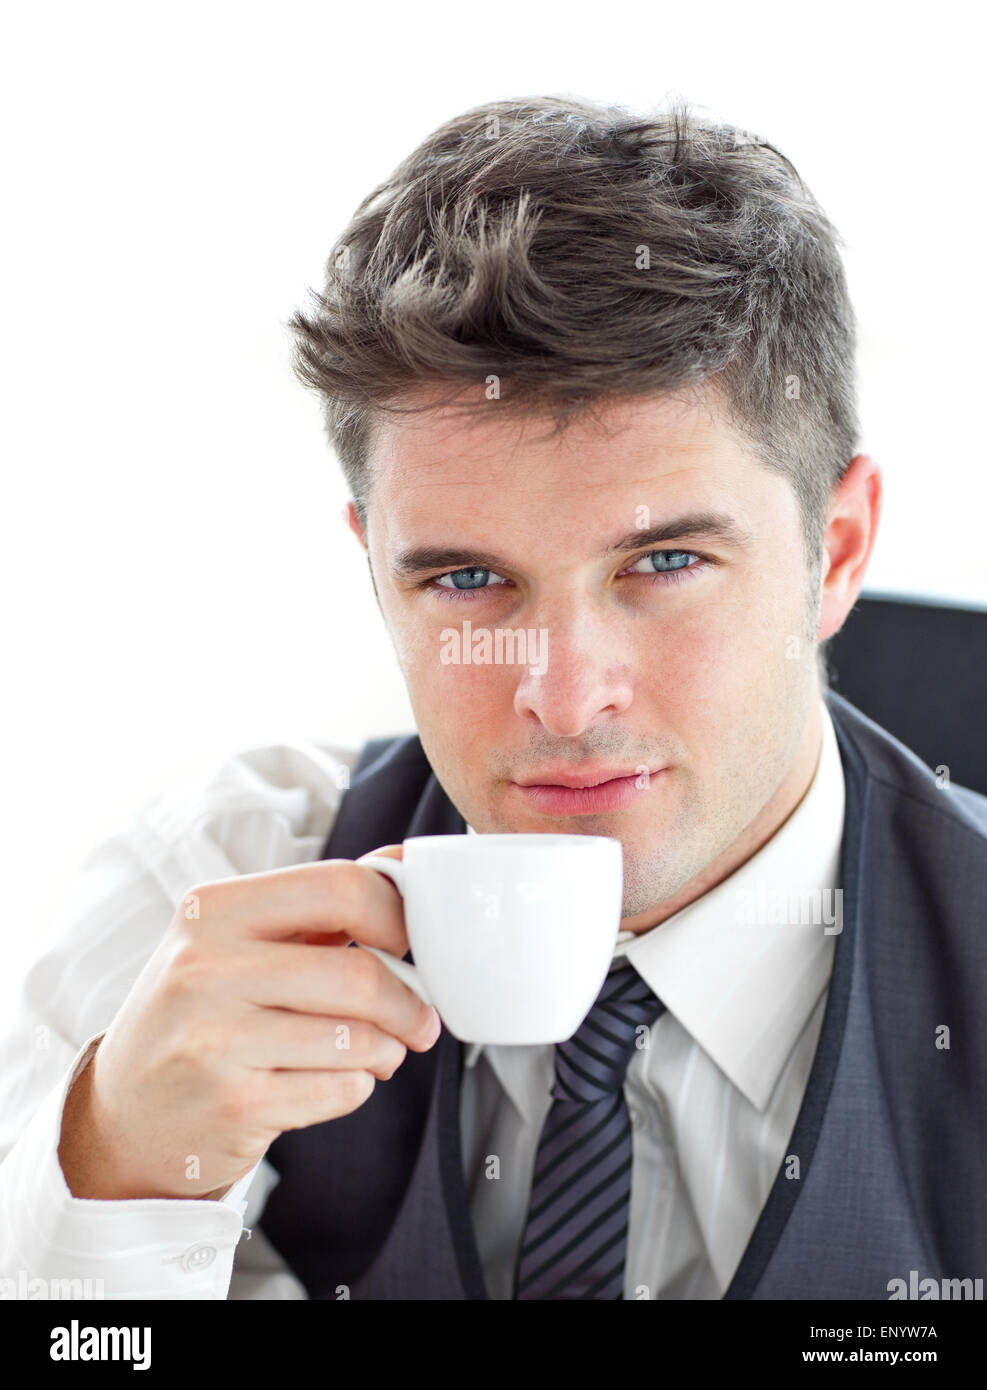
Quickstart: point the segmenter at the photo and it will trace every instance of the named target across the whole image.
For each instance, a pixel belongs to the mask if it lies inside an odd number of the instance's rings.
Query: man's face
[[[496,402],[476,421],[434,412],[379,426],[371,458],[372,485],[366,541],[379,600],[407,685],[422,744],[438,779],[460,812],[478,832],[572,833],[618,837],[624,847],[625,919],[668,900],[725,853],[776,797],[804,753],[818,688],[815,660],[818,585],[809,581],[797,502],[789,482],[760,465],[727,428],[712,396],[697,404],[664,397],[616,404],[550,439],[546,421],[498,419]],[[500,660],[462,660],[466,647],[480,657],[479,629],[495,634],[522,629],[537,636],[522,666],[503,643]],[[595,793],[522,786],[559,780],[591,782],[623,773],[631,778]],[[672,521],[676,528],[657,541],[649,532]],[[709,529],[714,518],[731,530],[724,536]],[[707,517],[698,532],[684,519]]]

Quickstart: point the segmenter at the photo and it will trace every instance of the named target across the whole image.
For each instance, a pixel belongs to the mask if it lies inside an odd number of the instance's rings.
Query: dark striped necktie
[[[665,1009],[633,966],[611,969],[593,1008],[572,1038],[555,1046],[555,1077],[551,1093],[553,1102],[545,1121],[536,1156],[529,1210],[519,1250],[515,1299],[620,1299],[623,1291],[632,1160],[631,1124],[623,1091],[624,1074],[639,1042],[650,1037],[646,1030]]]

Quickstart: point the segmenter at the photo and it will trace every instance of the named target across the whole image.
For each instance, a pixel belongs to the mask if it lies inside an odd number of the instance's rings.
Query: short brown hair
[[[838,246],[842,242],[792,165],[775,147],[744,130],[694,117],[681,99],[667,111],[644,115],[578,98],[538,96],[476,107],[438,127],[361,203],[330,253],[323,292],[310,291],[315,306],[290,317],[294,372],[323,400],[326,431],[338,456],[362,523],[367,517],[370,494],[368,455],[377,414],[435,408],[437,387],[445,404],[469,412],[490,409],[489,400],[458,397],[495,377],[500,412],[553,415],[557,429],[596,402],[715,385],[733,427],[764,465],[788,477],[799,501],[810,574],[818,572],[828,502],[856,450],[855,323]],[[427,386],[428,406],[414,403]]]

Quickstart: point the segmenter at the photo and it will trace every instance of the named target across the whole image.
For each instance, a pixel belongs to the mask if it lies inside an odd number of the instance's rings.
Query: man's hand
[[[358,861],[329,860],[199,885],[186,893],[164,935],[65,1101],[59,1151],[61,1167],[73,1196],[99,1199],[220,1197],[256,1164],[280,1133],[349,1114],[369,1098],[378,1079],[390,1079],[410,1049],[421,1052],[433,1045],[440,1033],[440,1018],[374,956],[348,943],[376,945],[400,957],[409,949],[401,897],[391,882]],[[373,852],[401,858],[400,845]]]

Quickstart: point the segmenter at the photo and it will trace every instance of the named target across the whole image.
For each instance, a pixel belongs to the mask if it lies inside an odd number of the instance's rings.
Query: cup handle
[[[380,948],[356,943],[363,949],[371,952],[381,960],[387,968],[418,995],[426,1005],[434,1007],[433,1002],[428,996],[420,972],[413,966]],[[389,879],[404,898],[404,877],[405,867],[402,861],[381,855],[367,855],[356,861],[362,866],[375,869]]]

